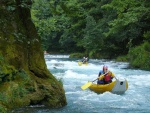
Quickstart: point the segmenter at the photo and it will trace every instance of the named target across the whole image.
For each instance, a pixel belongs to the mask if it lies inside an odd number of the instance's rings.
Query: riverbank
[[[138,48],[134,48],[130,50],[128,54],[123,56],[124,55],[120,56],[119,56],[115,58],[110,59],[106,56],[102,56],[101,54],[92,55],[92,56],[86,54],[88,53],[74,53],[70,54],[70,58],[78,58],[82,59],[84,56],[88,56],[89,60],[90,58],[99,59],[105,59],[112,60],[120,62],[128,62],[130,67],[133,68],[137,69],[148,70],[149,72],[150,68],[150,61],[149,63],[150,56],[150,52],[149,52],[145,50],[145,46],[148,46],[150,45],[147,45],[148,43],[146,45],[142,45],[142,48],[140,45]],[[146,47],[148,48],[150,47]]]

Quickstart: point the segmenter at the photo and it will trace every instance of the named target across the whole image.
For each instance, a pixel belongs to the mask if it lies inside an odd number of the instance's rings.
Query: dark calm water
[[[65,92],[67,99],[67,103],[68,103],[65,107],[57,109],[51,109],[44,106],[39,105],[35,106],[28,106],[23,108],[17,109],[12,111],[12,113],[150,113],[150,71],[137,70],[128,68],[128,63],[109,61],[104,60],[90,59],[89,61],[89,65],[87,66],[78,66],[77,62],[78,62],[79,59],[70,59],[69,60],[68,55],[46,55],[45,58],[47,65],[48,68],[51,72],[57,79],[61,79],[63,81]],[[112,72],[119,78],[125,78],[128,80],[129,88],[123,95],[111,94],[113,93],[108,92],[101,94],[97,94],[93,92],[92,92],[88,89],[83,91],[80,87],[89,81],[96,79],[99,71],[102,67],[103,65],[107,65]]]

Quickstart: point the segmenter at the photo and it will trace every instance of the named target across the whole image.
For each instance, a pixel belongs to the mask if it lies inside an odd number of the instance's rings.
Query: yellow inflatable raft
[[[82,65],[87,66],[88,64],[88,62],[82,63],[84,62],[78,62],[79,67],[80,66],[84,66]]]
[[[89,86],[89,88],[90,90],[95,92],[98,93],[103,93],[107,91],[117,94],[121,94],[125,93],[125,92],[128,88],[128,83],[126,79],[116,79],[116,80],[110,83],[111,84],[99,85],[92,83],[93,84]]]

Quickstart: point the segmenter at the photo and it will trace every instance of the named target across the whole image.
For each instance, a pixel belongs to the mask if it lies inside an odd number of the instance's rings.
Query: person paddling
[[[83,63],[84,64],[88,62],[88,57],[83,57],[82,61]]]
[[[108,66],[106,66],[104,65],[102,70],[100,71],[98,75],[98,79],[97,84],[107,84],[111,83],[113,78],[115,77],[113,73],[112,72],[108,70]]]

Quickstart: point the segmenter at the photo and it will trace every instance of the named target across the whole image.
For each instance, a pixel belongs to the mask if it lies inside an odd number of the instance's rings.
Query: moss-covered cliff
[[[24,106],[32,104],[43,104],[47,106],[54,107],[61,107],[66,105],[66,99],[64,90],[62,84],[56,80],[54,76],[50,73],[46,66],[42,49],[41,48],[39,35],[38,37],[34,24],[32,23],[30,14],[31,0],[0,0],[0,112],[4,112],[15,108]]]

